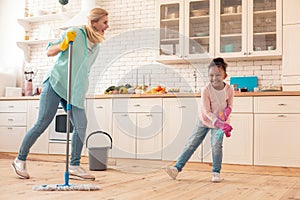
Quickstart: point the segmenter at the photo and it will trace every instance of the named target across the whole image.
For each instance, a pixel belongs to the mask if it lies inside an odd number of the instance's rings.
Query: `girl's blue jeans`
[[[209,128],[205,126],[199,121],[194,129],[192,134],[187,143],[183,151],[179,157],[175,165],[179,172],[182,171],[182,170],[186,163],[190,158],[195,151],[203,141],[210,129],[211,131],[211,140],[212,160],[213,160],[212,167],[212,172],[215,172],[220,173],[221,169],[222,157],[222,152],[223,134],[220,135],[220,131],[217,131],[220,129],[217,129]]]
[[[45,131],[52,121],[56,114],[59,103],[60,103],[66,111],[67,102],[62,98],[56,94],[51,85],[48,79],[43,84],[42,88],[42,92],[40,96],[40,103],[38,117],[34,125],[26,134],[22,142],[21,146],[19,150],[18,159],[25,161],[33,144],[34,144],[40,135]],[[86,132],[87,124],[87,120],[85,110],[72,106],[70,118],[73,126],[73,135],[71,139],[71,156],[70,165],[75,166],[80,165],[81,153]]]

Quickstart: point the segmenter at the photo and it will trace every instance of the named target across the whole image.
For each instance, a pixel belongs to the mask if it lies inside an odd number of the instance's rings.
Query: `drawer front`
[[[27,101],[0,101],[0,112],[26,112],[27,110]]]
[[[271,96],[273,97],[254,97],[254,112],[257,113],[300,113],[300,103],[299,105],[300,100],[300,96],[291,96],[275,97]]]
[[[233,108],[232,112],[237,113],[252,113],[253,111],[253,97],[234,97],[233,102]]]
[[[26,126],[26,113],[0,113],[0,126]]]
[[[300,84],[296,85],[283,85],[282,87],[284,92],[285,91],[300,91]]]
[[[131,98],[126,98],[122,99],[113,99],[113,112],[162,112],[162,98],[149,98],[145,99]]]
[[[26,127],[0,127],[0,151],[5,152],[18,152],[21,142],[23,138],[26,133]]]

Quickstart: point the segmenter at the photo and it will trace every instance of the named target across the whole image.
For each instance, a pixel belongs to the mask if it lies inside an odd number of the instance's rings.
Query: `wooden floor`
[[[6,153],[0,153],[0,199],[4,199],[8,200],[13,199],[36,199],[40,200],[51,199],[64,200],[75,199],[128,200],[135,199],[142,200],[146,199],[161,200],[168,200],[209,199],[252,200],[300,200],[300,168],[266,167],[243,166],[237,165],[223,165],[221,176],[223,180],[221,183],[214,183],[210,182],[211,174],[211,168],[210,164],[196,163],[188,163],[184,169],[178,176],[178,180],[171,180],[163,170],[166,166],[173,163],[158,161],[143,161],[122,159],[114,160],[109,160],[108,169],[105,171],[90,171],[90,173],[96,176],[96,181],[86,181],[70,180],[70,184],[93,184],[102,187],[97,191],[35,191],[31,188],[36,185],[49,184],[63,184],[64,180],[63,175],[65,170],[64,157],[60,156],[30,155],[27,164],[31,179],[25,180],[17,178],[12,170],[11,163],[16,154]],[[89,167],[87,158],[83,158],[82,165],[86,170]]]

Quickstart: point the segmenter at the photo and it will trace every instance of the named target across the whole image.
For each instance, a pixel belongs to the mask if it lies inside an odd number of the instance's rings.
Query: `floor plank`
[[[110,159],[107,171],[90,171],[90,173],[96,176],[96,181],[90,182],[74,180],[70,180],[70,184],[92,184],[101,186],[101,190],[97,191],[70,191],[66,192],[58,191],[36,191],[32,190],[33,185],[52,184],[63,184],[64,180],[65,160],[64,156],[36,155],[30,155],[27,164],[31,179],[25,180],[17,178],[13,172],[11,165],[12,161],[16,155],[11,153],[0,153],[0,199],[36,199],[40,200],[57,199],[63,200],[72,199],[83,199],[128,200],[135,199],[140,200],[144,199],[151,200],[182,199],[186,200],[193,199],[202,199],[222,200],[226,199],[237,200],[243,199],[244,200],[300,200],[300,168],[271,167],[261,166],[227,165],[223,165],[221,177],[224,180],[220,183],[214,183],[210,182],[211,176],[211,164],[207,163],[188,163],[184,169],[178,176],[178,180],[173,180],[162,170],[168,165],[172,165],[173,162],[126,159]],[[88,160],[85,156],[82,160],[82,166],[88,170]]]

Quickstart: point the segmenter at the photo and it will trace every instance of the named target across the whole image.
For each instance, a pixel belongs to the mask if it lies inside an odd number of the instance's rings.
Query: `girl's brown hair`
[[[101,8],[94,8],[89,12],[88,19],[88,23],[85,27],[87,34],[88,39],[93,43],[100,43],[105,39],[103,36],[103,35],[96,31],[92,25],[92,22],[96,22],[100,20],[100,18],[108,15],[108,12],[105,10]]]

